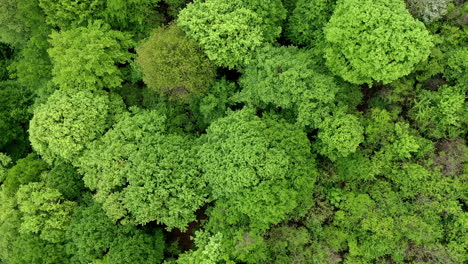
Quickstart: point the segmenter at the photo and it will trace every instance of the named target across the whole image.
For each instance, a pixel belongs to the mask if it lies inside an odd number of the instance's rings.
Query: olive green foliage
[[[425,23],[428,24],[439,19],[444,16],[447,12],[447,6],[454,0],[406,0],[407,9],[408,8],[412,15],[421,20]]]
[[[207,134],[201,138],[201,146],[199,150],[200,160],[205,178],[211,191],[212,198],[217,199],[216,207],[222,208],[226,223],[235,223],[246,216],[252,228],[264,229],[285,219],[287,215],[296,210],[300,211],[310,205],[310,193],[314,182],[315,172],[314,163],[305,133],[296,127],[283,121],[277,121],[271,118],[259,119],[251,109],[243,109],[213,122],[207,130]]]
[[[99,140],[93,144],[80,161],[80,168],[84,175],[84,181],[87,187],[97,191],[95,199],[102,203],[107,215],[115,221],[120,220],[124,223],[134,223],[143,224],[153,221],[164,224],[170,229],[174,227],[184,229],[189,222],[195,219],[194,212],[205,202],[204,183],[200,178],[200,173],[196,166],[196,159],[191,147],[192,143],[189,137],[169,132],[167,127],[169,120],[159,111],[137,111],[136,113],[127,115]]]
[[[306,46],[315,46],[324,41],[324,37],[323,28],[330,18],[334,9],[335,0],[318,0],[314,1],[302,0],[298,0],[292,13],[289,17],[287,26],[285,30],[285,34],[289,40],[291,40],[294,44]]]
[[[34,116],[30,123],[30,140],[33,147],[47,162],[51,163],[58,158],[60,158],[68,162],[75,162],[77,158],[81,153],[92,141],[98,139],[113,123],[116,114],[123,112],[124,107],[122,101],[118,96],[101,91],[94,92],[86,91],[66,91],[58,90],[52,95],[51,95],[46,103],[37,107],[34,112]]]
[[[31,93],[25,89],[16,82],[12,81],[2,81],[0,84],[0,130],[2,131],[0,135],[0,149],[2,149],[9,143],[25,135],[25,130],[24,128],[31,116],[27,109],[31,101]]]
[[[42,183],[38,182],[36,183],[30,183],[26,185],[22,185],[19,189],[16,195],[19,209],[22,214],[22,223],[19,229],[21,233],[30,233],[39,234],[40,238],[52,242],[59,242],[64,240],[64,232],[71,218],[71,214],[76,203],[65,200],[58,190],[48,188]]]
[[[98,21],[87,26],[71,29],[66,31],[54,32],[50,35],[50,41],[52,48],[48,50],[50,56],[53,63],[53,82],[63,89],[78,89],[95,90],[118,87],[122,82],[122,73],[117,64],[125,64],[131,59],[132,54],[127,51],[133,45],[129,35],[119,31],[111,30],[109,26]]]
[[[415,20],[406,9],[403,1],[395,0],[388,1],[384,0],[373,1],[367,0],[340,0],[337,4],[329,23],[324,28],[327,45],[325,52],[328,67],[336,74],[350,82],[359,84],[364,83],[372,83],[373,80],[388,83],[408,74],[414,69],[414,65],[428,57],[432,45],[431,38],[423,23]]]
[[[236,0],[227,2],[220,0],[214,0],[202,1],[198,0],[188,5],[185,9],[180,12],[177,23],[187,34],[191,38],[196,41],[205,52],[210,60],[216,63],[216,65],[231,68],[240,67],[251,62],[255,51],[265,43],[274,41],[279,35],[281,31],[281,22],[285,18],[286,12],[282,5],[281,1],[277,0],[267,2],[255,0],[254,1]]]
[[[191,40],[187,39],[184,32],[174,25],[170,25],[172,26],[159,28],[153,32],[149,39],[137,48],[138,56],[136,60],[143,73],[143,79],[149,88],[162,95],[171,99],[184,102],[204,94],[215,78],[215,67],[208,59],[201,49]]]
[[[455,86],[455,87],[444,85],[436,91],[421,90],[418,94],[413,107],[410,112],[410,116],[414,119],[421,132],[432,138],[451,138],[456,137],[467,132],[468,112],[468,108],[466,102],[466,93],[468,89],[461,86]]]
[[[21,19],[17,17],[18,12],[17,1],[13,0],[2,0],[0,3],[0,24],[2,25],[0,28],[0,41],[7,43],[14,44],[18,41],[25,39],[28,32],[28,30]]]
[[[309,244],[311,239],[311,237],[307,229],[303,227],[298,228],[286,226],[283,226],[271,229],[268,233],[268,238],[266,242],[266,246],[271,255],[270,259],[276,264],[285,263],[303,264],[316,262],[312,261],[316,258],[313,254],[314,252]]]
[[[42,160],[35,154],[31,153],[26,157],[17,161],[15,165],[8,169],[5,180],[3,183],[2,187],[5,193],[9,195],[13,196],[17,190],[21,185],[27,184],[31,182],[39,182],[41,173],[48,169],[47,163]]]
[[[436,145],[437,150],[437,154],[434,158],[434,165],[440,168],[443,175],[448,176],[457,177],[455,176],[463,175],[464,171],[464,166],[468,161],[468,147],[465,141],[461,138],[457,138],[450,140],[444,140],[440,142]]]

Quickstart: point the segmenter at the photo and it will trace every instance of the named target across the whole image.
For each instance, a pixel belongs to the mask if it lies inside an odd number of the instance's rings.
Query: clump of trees
[[[467,211],[468,165],[467,126],[468,59],[467,4],[462,1],[403,0],[230,0],[85,0],[81,1],[47,0],[0,0],[0,264],[109,264],[122,263],[207,264],[308,263],[312,264],[403,263],[467,263]]]

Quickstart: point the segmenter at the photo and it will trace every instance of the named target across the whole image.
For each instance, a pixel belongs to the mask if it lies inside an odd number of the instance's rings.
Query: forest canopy
[[[455,0],[11,0],[0,0],[0,264],[363,264],[455,264],[468,263],[468,103],[468,2]]]

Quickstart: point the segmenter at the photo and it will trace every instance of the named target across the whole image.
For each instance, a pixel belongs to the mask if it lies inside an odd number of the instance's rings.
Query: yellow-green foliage
[[[403,1],[397,0],[339,0],[330,20],[324,29],[327,46],[325,53],[327,64],[331,71],[352,83],[372,83],[372,81],[380,81],[388,83],[408,74],[414,69],[415,64],[427,58],[432,46],[431,38],[423,23],[414,19],[406,9]]]
[[[209,59],[215,62],[218,66],[222,66],[232,68],[240,67],[252,62],[252,58],[256,50],[264,44],[275,40],[279,35],[281,31],[281,22],[285,18],[286,12],[282,5],[281,1],[275,0],[266,2],[257,0],[235,0],[231,1],[217,0],[212,0],[204,1],[198,0],[189,4],[185,9],[180,12],[177,23],[187,34],[187,35],[198,43],[206,53]]]
[[[63,89],[76,89],[99,90],[105,88],[112,88],[117,87],[123,82],[122,73],[116,64],[125,64],[131,59],[132,55],[127,51],[133,45],[129,35],[119,31],[111,30],[109,26],[98,21],[84,27],[74,28],[66,31],[54,32],[50,35],[50,41],[52,48],[48,50],[50,56],[53,63],[53,82]]]
[[[30,140],[33,147],[47,162],[51,163],[56,159],[60,158],[68,162],[75,162],[82,152],[93,141],[99,138],[113,123],[115,115],[123,112],[124,108],[121,97],[101,91],[96,92],[84,91],[79,91],[78,92],[57,90],[54,94],[50,96],[47,102],[37,107],[34,112],[34,116],[30,123]]]

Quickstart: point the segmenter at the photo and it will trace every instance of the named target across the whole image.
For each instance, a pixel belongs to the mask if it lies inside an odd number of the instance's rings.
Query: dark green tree
[[[292,46],[288,47],[275,47],[269,46],[262,49],[258,54],[254,63],[248,66],[245,70],[239,81],[240,86],[244,89],[236,96],[237,100],[243,101],[265,109],[270,105],[293,112],[299,124],[305,126],[317,127],[324,117],[335,108],[334,104],[339,88],[332,77],[316,72],[315,55],[309,50],[302,50]]]
[[[27,157],[18,160],[14,166],[7,170],[6,175],[5,181],[3,183],[2,187],[5,193],[9,195],[14,195],[20,186],[32,182],[36,182],[40,181],[40,175],[48,169],[48,165],[34,153],[30,153]]]
[[[29,91],[14,81],[2,81],[0,84],[0,129],[2,132],[0,136],[0,149],[4,149],[9,144],[16,140],[21,140],[26,134],[25,128],[31,116],[28,110],[28,106],[32,103],[32,97]]]
[[[224,78],[223,79],[216,81],[209,89],[208,93],[202,98],[200,100],[198,104],[199,111],[202,117],[203,123],[209,124],[215,120],[226,115],[229,106],[235,104],[233,97],[235,93],[238,89],[236,83],[228,81]]]
[[[164,251],[165,247],[164,242],[164,237],[161,229],[157,229],[152,235],[133,227],[127,228],[120,228],[118,236],[113,239],[113,244],[108,253],[104,258],[105,262],[110,263],[117,263],[128,264],[139,263],[146,264],[161,263],[164,257]]]
[[[149,233],[131,226],[114,225],[111,219],[106,216],[100,205],[92,201],[91,197],[86,196],[84,205],[76,208],[69,227],[67,230],[66,236],[69,241],[67,245],[67,251],[72,257],[71,259],[73,263],[100,263],[101,260],[104,263],[161,263],[165,246],[163,233],[161,229],[155,229]]]
[[[56,189],[63,195],[65,199],[70,200],[77,200],[82,196],[82,192],[85,190],[84,183],[82,180],[82,175],[79,174],[74,167],[64,162],[57,162],[57,164],[49,171],[41,175],[43,180],[48,188]]]

